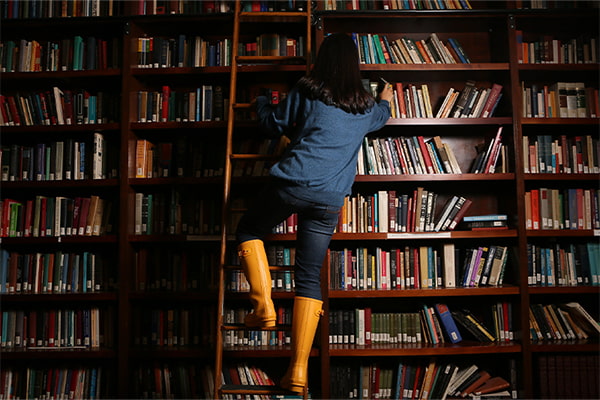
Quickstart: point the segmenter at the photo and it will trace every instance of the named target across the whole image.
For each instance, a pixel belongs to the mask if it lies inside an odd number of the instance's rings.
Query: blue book
[[[453,343],[457,343],[462,341],[462,337],[450,312],[446,304],[438,303],[434,305],[434,306],[446,334],[449,340]]]
[[[508,216],[505,214],[489,214],[485,215],[481,215],[465,216],[463,218],[463,222],[487,221],[496,221],[507,220]]]
[[[7,289],[8,285],[7,282],[9,263],[9,253],[6,249],[1,249],[0,252],[0,293],[7,293]]]

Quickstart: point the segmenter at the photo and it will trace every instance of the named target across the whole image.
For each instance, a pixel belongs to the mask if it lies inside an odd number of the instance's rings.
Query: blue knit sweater
[[[270,105],[267,97],[261,95],[257,99],[257,112],[260,123],[272,135],[287,135],[291,141],[281,159],[269,170],[272,176],[282,179],[287,183],[286,190],[292,195],[298,198],[332,206],[341,206],[345,196],[350,194],[356,171],[358,151],[365,135],[384,126],[390,115],[390,106],[388,101],[382,100],[363,114],[352,114],[333,106],[326,105],[321,101],[308,99],[299,93],[298,88],[293,88],[285,99],[275,106]]]

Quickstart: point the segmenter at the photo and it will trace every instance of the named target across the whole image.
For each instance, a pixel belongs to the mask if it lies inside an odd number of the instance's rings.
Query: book
[[[442,324],[444,326],[444,330],[447,335],[448,339],[453,343],[457,343],[462,341],[462,337],[448,308],[446,304],[438,303],[434,305],[436,312],[439,316]]]
[[[475,395],[479,395],[496,392],[499,392],[510,387],[510,383],[505,379],[499,376],[494,376],[489,379],[479,386],[474,389],[473,392]]]

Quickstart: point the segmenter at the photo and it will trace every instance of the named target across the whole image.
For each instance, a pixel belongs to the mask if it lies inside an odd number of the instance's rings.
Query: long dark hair
[[[363,113],[374,104],[374,98],[365,88],[361,80],[358,50],[352,38],[344,33],[335,33],[326,37],[321,44],[313,67],[309,74],[298,82],[299,90],[307,97],[320,100],[329,105],[333,105],[347,112],[355,113]]]

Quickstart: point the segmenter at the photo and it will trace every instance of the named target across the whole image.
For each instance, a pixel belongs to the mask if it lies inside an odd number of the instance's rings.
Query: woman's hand
[[[380,100],[385,100],[391,103],[394,95],[392,85],[388,83],[386,83],[383,88],[380,94],[379,95]]]

